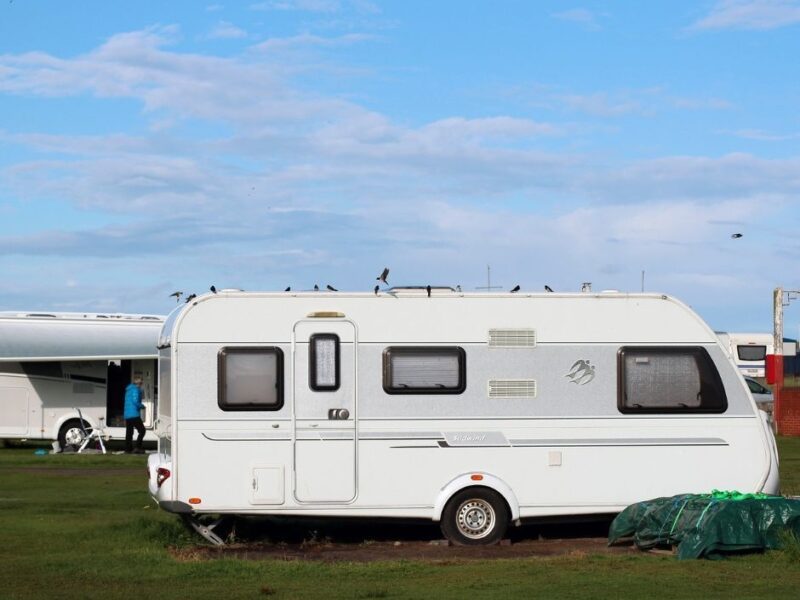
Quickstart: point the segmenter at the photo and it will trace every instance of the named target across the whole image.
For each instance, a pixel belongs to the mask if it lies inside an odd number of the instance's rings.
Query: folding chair
[[[80,426],[84,436],[84,439],[76,453],[82,453],[93,439],[97,441],[103,454],[107,453],[103,438],[105,435],[104,424],[103,426],[104,418],[100,416],[98,427],[88,429],[85,427],[83,418],[80,409],[76,408],[78,414]]]

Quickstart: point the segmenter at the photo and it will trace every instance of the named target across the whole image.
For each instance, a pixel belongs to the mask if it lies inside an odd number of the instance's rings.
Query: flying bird
[[[545,291],[549,293],[553,293],[554,290],[548,285],[545,285],[544,287]]]
[[[316,283],[314,286],[314,291],[319,291],[319,287]]]
[[[377,297],[380,288],[379,285],[376,285],[374,288],[374,293]]]
[[[430,297],[431,295],[431,289],[432,289],[430,285],[427,285],[426,288],[427,296]]]
[[[291,291],[291,286],[287,286],[289,287],[286,287],[284,291],[287,292]]]
[[[177,304],[180,300],[180,298],[183,294],[184,293],[180,291],[176,291],[169,295],[170,297],[174,297],[176,298],[176,302]]]
[[[209,288],[212,293],[216,294],[217,292],[217,290],[215,286],[213,285],[211,285],[210,288]]]
[[[375,279],[379,281],[386,285],[388,285],[388,281],[387,281],[389,273],[389,268],[384,268],[380,276]]]
[[[520,285],[516,285],[515,287],[510,290],[510,293],[515,293],[519,291],[520,289]]]
[[[332,291],[338,291],[338,290],[329,284],[327,285],[326,286],[327,290]]]
[[[193,293],[186,298],[186,303],[188,303],[190,302],[197,297],[197,295]]]
[[[733,239],[738,239],[743,237],[743,234],[741,233],[735,233],[731,235],[732,240]]]

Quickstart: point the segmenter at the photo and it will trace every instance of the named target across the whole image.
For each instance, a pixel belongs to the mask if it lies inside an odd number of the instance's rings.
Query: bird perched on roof
[[[319,291],[319,287],[316,283],[314,286],[314,291]]]
[[[174,297],[176,298],[176,302],[177,304],[180,300],[180,298],[183,294],[183,292],[182,291],[176,291],[169,295],[170,297]]]
[[[287,292],[291,291],[291,286],[287,286],[284,291]]]
[[[188,303],[190,302],[197,297],[197,295],[193,293],[187,297],[185,302]]]
[[[462,291],[462,289],[460,285],[457,285],[456,287],[456,291],[459,293],[463,292]]]
[[[380,288],[379,285],[376,285],[374,288],[374,293],[377,297]]]
[[[731,235],[732,240],[733,239],[738,239],[743,237],[743,234],[741,233],[735,233]]]
[[[426,288],[427,296],[430,297],[431,295],[431,289],[432,289],[430,285],[427,285]]]
[[[216,294],[217,292],[217,290],[215,286],[213,285],[211,285],[210,288],[209,288],[212,293]]]
[[[553,293],[554,290],[548,285],[545,285],[544,288],[545,291],[549,293]]]
[[[375,279],[381,282],[385,285],[388,285],[388,282],[389,268],[384,268],[380,276],[379,276]]]
[[[338,291],[338,290],[329,284],[327,284],[326,287],[327,290],[332,291]]]
[[[520,285],[516,285],[515,287],[510,290],[510,293],[514,293],[518,292],[521,288],[520,289]]]

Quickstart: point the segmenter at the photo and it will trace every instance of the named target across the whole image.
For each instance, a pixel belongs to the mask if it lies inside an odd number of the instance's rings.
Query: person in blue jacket
[[[126,425],[125,453],[133,453],[133,430],[136,429],[138,435],[136,443],[136,453],[143,453],[143,439],[145,432],[145,428],[141,416],[141,411],[143,407],[142,398],[142,386],[143,380],[141,374],[135,373],[132,382],[125,389],[124,417]]]

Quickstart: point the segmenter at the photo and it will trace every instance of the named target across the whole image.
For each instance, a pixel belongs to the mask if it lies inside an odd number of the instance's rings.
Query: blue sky
[[[0,6],[0,264],[4,278],[0,310],[86,310],[166,313],[173,305],[169,292],[202,292],[212,285],[253,290],[334,286],[348,290],[369,290],[385,265],[394,284],[459,284],[466,290],[485,284],[487,263],[492,266],[493,282],[507,288],[576,290],[587,280],[597,289],[639,290],[644,269],[646,290],[674,294],[694,307],[716,330],[770,330],[773,287],[800,287],[800,0],[715,0],[687,2],[377,2],[365,0],[278,0],[207,3],[179,1],[126,3],[13,0]],[[786,335],[800,332],[799,301],[786,310]]]

